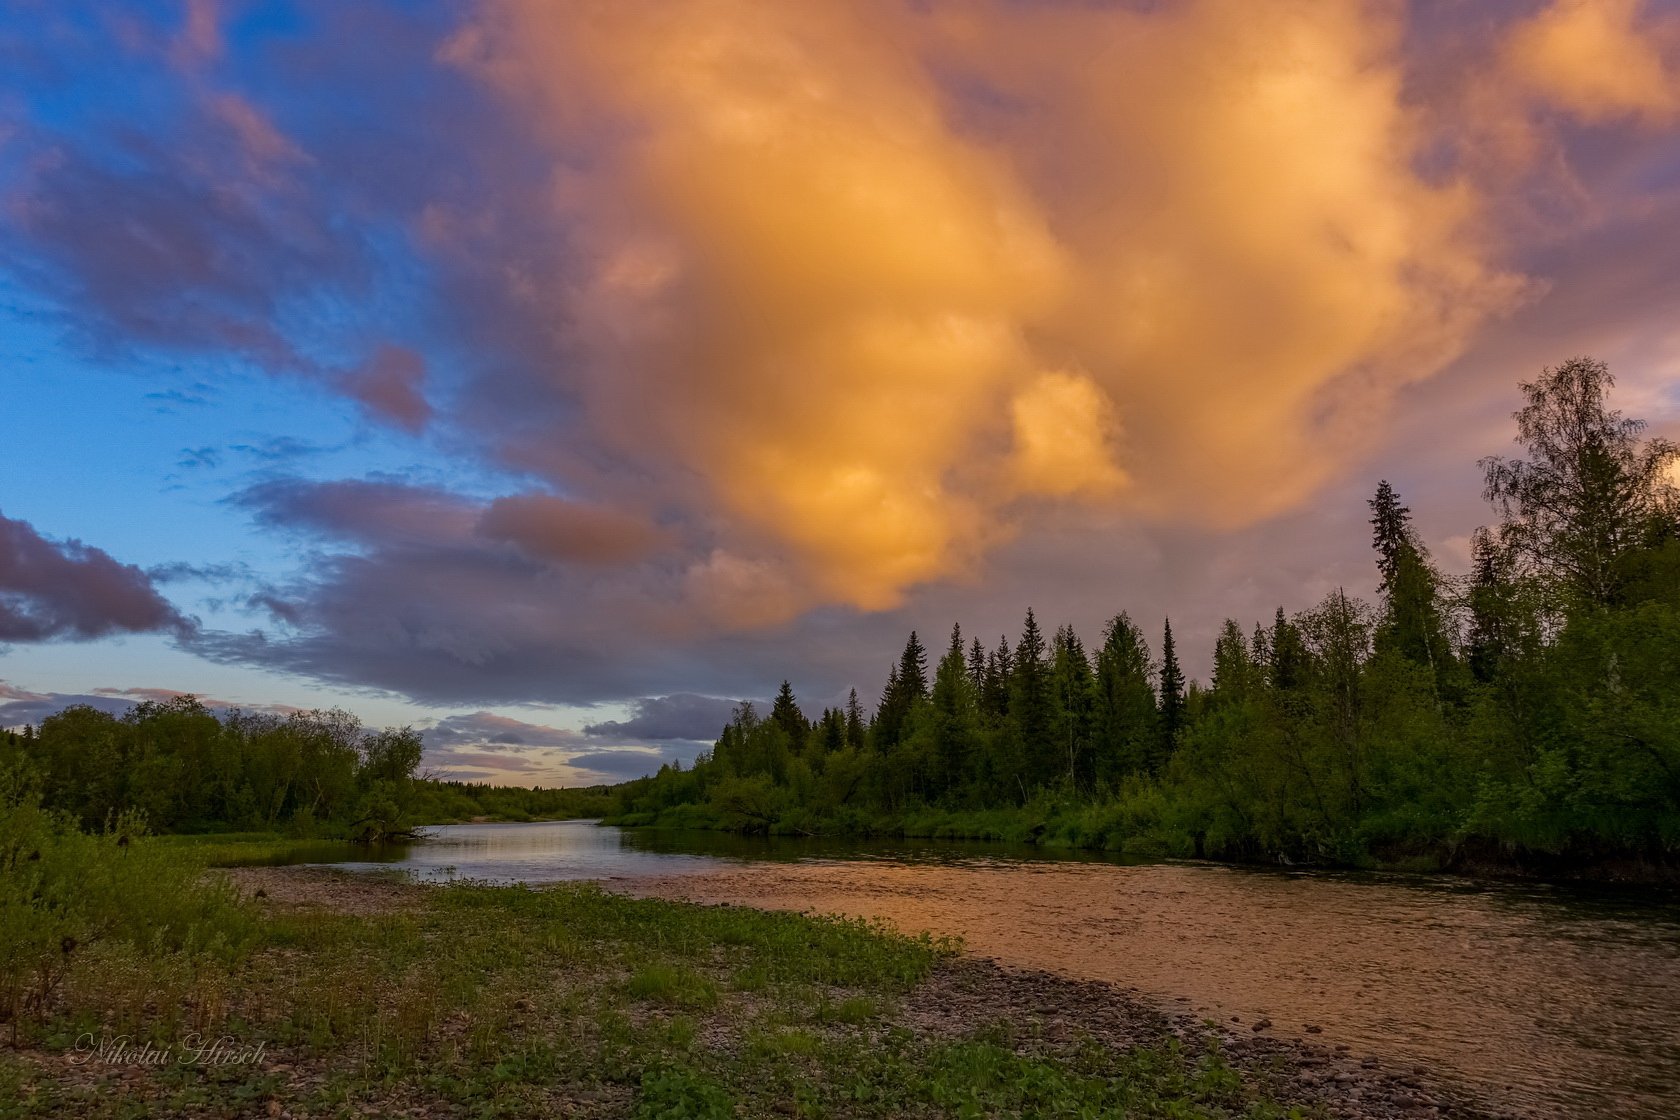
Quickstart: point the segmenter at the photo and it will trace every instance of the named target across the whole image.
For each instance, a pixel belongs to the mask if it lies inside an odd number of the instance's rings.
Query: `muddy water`
[[[1274,1033],[1306,1034],[1308,1024],[1322,1028],[1316,1039],[1402,1063],[1422,1063],[1495,1103],[1556,1117],[1680,1118],[1680,902],[1674,895],[1477,884],[1445,878],[1295,874],[1180,863],[1128,865],[975,845],[820,847],[796,842],[744,844],[720,838],[626,833],[574,823],[536,826],[468,826],[443,840],[416,870],[447,860],[464,875],[532,881],[601,877],[635,893],[884,918],[904,930],[960,934],[971,951],[1011,964],[1118,983],[1209,1018],[1272,1019]]]

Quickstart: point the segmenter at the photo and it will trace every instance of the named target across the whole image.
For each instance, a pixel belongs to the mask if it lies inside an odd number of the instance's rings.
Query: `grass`
[[[394,1115],[441,1117],[971,1117],[992,1116],[1283,1117],[1289,1114],[1212,1049],[1171,1044],[1119,1052],[1084,1037],[1046,1039],[1029,1017],[933,1034],[915,1027],[905,1007],[957,946],[947,941],[901,935],[865,921],[626,898],[583,883],[540,890],[461,883],[435,888],[381,888],[401,904],[366,913],[236,899],[203,869],[206,856],[241,858],[278,841],[269,837],[116,841],[58,835],[66,850],[42,861],[69,870],[71,856],[164,879],[120,893],[117,875],[96,879],[108,907],[127,908],[126,927],[96,930],[57,970],[49,995],[10,1014],[13,1048],[0,1047],[0,1120],[73,1116],[93,1118]],[[260,1062],[127,1068],[86,1060],[90,1039],[179,1048],[195,1035],[262,1050]],[[33,912],[13,898],[12,917]]]
[[[301,839],[276,833],[249,832],[159,836],[154,838],[154,843],[179,852],[183,857],[208,866],[225,867],[254,866],[273,866],[306,862],[328,862],[350,858],[367,859],[368,847],[347,840],[325,839]]]

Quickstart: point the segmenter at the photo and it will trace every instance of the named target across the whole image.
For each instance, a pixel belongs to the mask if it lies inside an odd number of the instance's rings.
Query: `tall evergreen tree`
[[[920,642],[916,631],[912,630],[900,659],[898,674],[898,681],[908,706],[928,697],[927,661],[925,649]]]
[[[951,646],[938,665],[930,698],[931,718],[928,722],[934,793],[948,799],[958,799],[964,788],[971,784],[981,745],[978,694],[970,678],[959,634],[954,631]]]
[[[1008,713],[1010,691],[1013,679],[1013,656],[1006,636],[1000,636],[1000,641],[988,660],[986,681],[982,693],[982,707],[987,716],[995,721],[1001,721]]]
[[[830,708],[824,710],[818,726],[820,733],[817,740],[822,756],[829,756],[845,748],[846,744],[846,719],[840,710]]]
[[[1284,615],[1283,607],[1278,606],[1269,640],[1269,659],[1270,683],[1275,692],[1286,693],[1298,689],[1306,680],[1309,670],[1309,655],[1298,627]]]
[[[1382,578],[1380,590],[1385,593],[1391,591],[1399,566],[1402,552],[1413,546],[1413,537],[1410,525],[1410,510],[1401,501],[1389,482],[1381,479],[1376,494],[1368,503],[1372,512],[1373,546],[1378,556],[1378,565]]]
[[[1154,768],[1158,770],[1170,756],[1185,722],[1185,679],[1177,659],[1169,618],[1164,627],[1159,683],[1160,745]]]
[[[1413,663],[1427,667],[1433,676],[1438,700],[1451,688],[1452,653],[1438,597],[1439,577],[1410,524],[1410,512],[1385,479],[1368,505],[1372,511],[1373,540],[1385,601],[1384,617],[1375,637],[1378,650],[1392,650]]]
[[[967,671],[977,697],[982,695],[986,686],[987,674],[987,654],[979,638],[975,637],[972,641],[967,658]]]
[[[1058,629],[1052,644],[1052,691],[1057,702],[1058,744],[1064,754],[1063,773],[1071,785],[1088,789],[1095,785],[1096,777],[1092,741],[1092,730],[1095,713],[1095,680],[1082,643],[1070,624]]]
[[[810,726],[797,703],[790,682],[784,679],[772,706],[771,720],[782,729],[787,738],[789,746],[795,754],[803,754]]]
[[[1095,685],[1096,697],[1095,735],[1098,779],[1113,786],[1130,774],[1147,770],[1156,750],[1158,717],[1150,653],[1145,636],[1124,611],[1111,619],[1105,628],[1103,644],[1098,651]]]
[[[1466,644],[1466,652],[1471,674],[1478,682],[1489,683],[1494,679],[1505,656],[1506,640],[1507,589],[1499,549],[1494,537],[1486,528],[1477,528],[1472,540],[1472,570],[1470,579],[1469,610],[1470,621]]]
[[[1058,773],[1054,698],[1045,642],[1033,611],[1028,608],[1022,634],[1014,652],[1008,706],[1011,754],[1018,790],[1022,795],[1052,779]]]
[[[855,687],[850,690],[844,713],[846,746],[859,750],[865,745],[867,722]]]

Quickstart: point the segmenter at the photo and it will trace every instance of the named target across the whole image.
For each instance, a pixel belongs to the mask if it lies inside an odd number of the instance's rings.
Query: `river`
[[[1493,883],[1445,877],[1264,870],[1185,862],[1131,863],[1090,855],[975,843],[845,843],[621,830],[582,822],[438,827],[425,840],[349,867],[396,869],[430,881],[458,877],[537,883],[594,878],[639,894],[883,918],[902,929],[961,935],[968,950],[1008,964],[1123,985],[1177,1009],[1224,1021],[1272,1019],[1274,1034],[1306,1034],[1396,1063],[1418,1063],[1499,1105],[1551,1117],[1680,1117],[1680,896],[1670,892]]]

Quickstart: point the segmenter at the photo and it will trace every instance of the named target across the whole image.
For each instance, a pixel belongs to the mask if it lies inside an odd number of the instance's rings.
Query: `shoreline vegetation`
[[[298,867],[208,868],[209,847],[117,832],[91,836],[13,798],[0,858],[25,869],[30,906],[19,909],[18,877],[6,877],[5,921],[33,912],[34,942],[6,941],[0,964],[7,1045],[0,1047],[0,1117],[344,1117],[855,1117],[1124,1114],[1148,1118],[1487,1117],[1417,1067],[1396,1068],[1296,1037],[1305,1025],[1218,1024],[1177,1015],[1111,986],[1010,970],[960,953],[958,944],[853,920],[629,897],[588,883],[532,888],[461,883],[428,887],[401,879]]]
[[[1397,491],[1384,480],[1368,503],[1380,602],[1367,603],[1335,588],[1314,607],[1251,627],[1229,619],[1216,639],[1210,683],[1186,682],[1169,619],[1155,648],[1128,614],[1113,616],[1092,653],[1070,625],[1047,635],[1030,609],[1018,638],[988,645],[955,625],[942,655],[911,632],[873,713],[852,696],[809,719],[786,680],[767,715],[745,703],[697,762],[617,787],[612,823],[772,834],[996,839],[1160,857],[1293,865],[1680,881],[1680,464],[1680,450],[1607,406],[1612,377],[1604,363],[1578,357],[1521,386],[1523,406],[1515,415],[1523,458],[1484,458],[1485,495],[1498,518],[1470,539],[1471,572],[1455,578],[1435,565]]]

